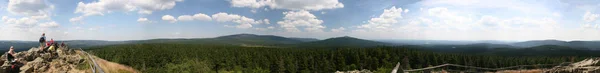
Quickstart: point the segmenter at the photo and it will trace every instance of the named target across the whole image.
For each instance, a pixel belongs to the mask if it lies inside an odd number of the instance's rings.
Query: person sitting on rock
[[[60,43],[62,44],[59,46],[64,47],[65,47],[64,41]]]
[[[7,60],[12,63],[13,63],[19,60],[17,59],[16,59],[15,55],[14,48],[12,45],[7,53]]]
[[[45,47],[43,48],[45,49],[41,49],[40,52],[48,52],[50,48],[55,48],[51,46],[54,44],[54,40],[52,38],[51,40],[47,42]]]

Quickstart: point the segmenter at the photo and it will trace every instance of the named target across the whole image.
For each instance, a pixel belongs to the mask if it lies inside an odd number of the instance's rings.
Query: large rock
[[[34,69],[33,67],[32,69],[32,67],[28,65],[24,65],[24,66],[20,68],[20,71],[23,73],[32,73]]]
[[[27,51],[24,51],[15,53],[16,56],[19,60],[19,64],[20,64],[24,65],[18,69],[23,73],[43,73],[47,72],[54,73],[63,73],[73,71],[74,67],[78,66],[78,64],[83,63],[86,59],[80,57],[75,51],[71,49],[67,49],[66,47],[57,49],[56,53],[39,53],[38,51],[39,49],[34,47]],[[1,64],[0,68],[0,73],[5,71],[6,68],[7,70],[10,66],[9,62],[7,62],[5,53],[2,53],[2,56],[0,56],[0,64]],[[77,72],[77,70],[74,71]]]
[[[557,66],[549,70],[548,72],[553,73],[600,73],[600,58],[590,58],[582,61],[570,64],[566,66]]]

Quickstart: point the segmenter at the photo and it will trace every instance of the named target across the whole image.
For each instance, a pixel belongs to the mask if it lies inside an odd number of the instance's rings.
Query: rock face
[[[18,60],[17,63],[13,64],[9,63],[6,59],[6,54],[2,54],[0,61],[1,65],[0,67],[0,71],[4,72],[15,71],[13,70],[18,70],[18,72],[31,73],[44,73],[49,72],[54,73],[75,72],[79,72],[82,70],[77,70],[76,68],[79,64],[85,62],[83,61],[87,60],[79,56],[74,50],[66,48],[67,47],[61,47],[56,50],[56,52],[49,53],[49,52],[44,53],[38,52],[39,48],[31,48],[30,50],[21,52],[15,53]]]
[[[600,73],[600,58],[590,58],[579,62],[574,63],[564,66],[557,66],[553,68],[548,71],[550,73]]]

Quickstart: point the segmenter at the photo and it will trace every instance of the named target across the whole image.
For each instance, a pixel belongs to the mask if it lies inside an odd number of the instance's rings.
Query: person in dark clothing
[[[10,67],[9,66],[6,70],[5,68],[6,72],[7,73],[17,73],[21,70],[18,69],[22,66],[23,66],[23,63],[18,62],[19,59],[17,59],[14,51],[14,47],[12,45],[9,50],[6,54],[7,56],[6,58],[9,63]]]
[[[15,55],[14,48],[12,45],[7,53],[7,61],[10,61],[12,63],[17,61],[19,59],[16,59]]]
[[[46,46],[46,39],[45,34],[44,32],[39,40],[40,46],[40,50],[38,51],[43,51]]]

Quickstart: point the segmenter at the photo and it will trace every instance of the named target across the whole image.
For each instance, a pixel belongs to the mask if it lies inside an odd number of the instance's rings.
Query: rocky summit
[[[557,66],[553,68],[548,71],[550,73],[600,73],[600,58],[590,58],[574,63],[566,65],[567,66]]]
[[[3,63],[0,67],[1,72],[7,72],[12,73],[16,72],[25,73],[38,73],[43,72],[58,73],[62,73],[69,72],[67,73],[78,72],[86,72],[86,70],[80,70],[76,68],[79,66],[85,66],[89,69],[89,65],[83,65],[81,64],[86,64],[88,63],[84,63],[87,59],[83,58],[86,56],[83,56],[76,51],[65,46],[66,47],[61,47],[56,50],[56,52],[38,52],[39,49],[35,47],[25,51],[15,53],[15,56],[17,60],[16,63],[10,63],[7,59],[7,54],[5,53],[1,56],[0,63]]]

